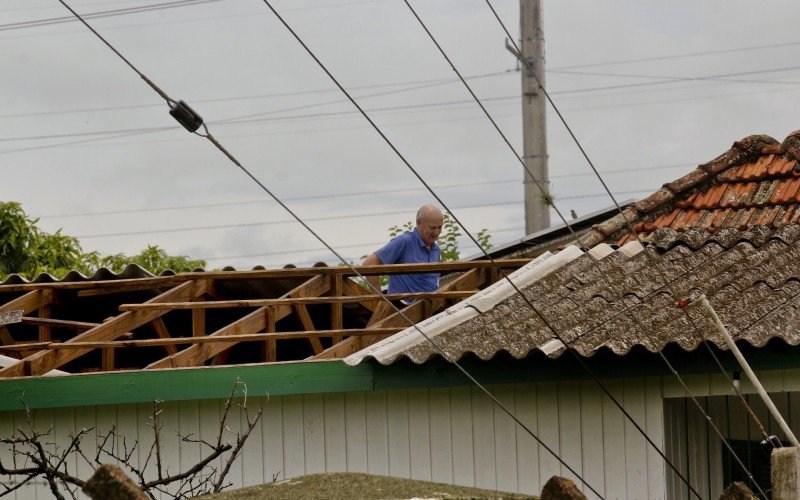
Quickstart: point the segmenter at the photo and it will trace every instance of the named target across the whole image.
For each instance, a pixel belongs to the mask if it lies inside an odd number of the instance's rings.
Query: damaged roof
[[[735,339],[760,347],[777,336],[792,345],[800,344],[800,272],[796,263],[800,260],[800,130],[789,135],[782,143],[763,135],[749,136],[718,157],[627,208],[622,213],[594,226],[574,244],[556,252],[547,252],[511,275],[515,283],[569,345],[583,356],[591,356],[603,348],[622,356],[638,345],[655,353],[671,343],[692,351],[705,339],[725,348],[709,317],[693,304],[685,312],[677,307],[677,300],[704,292]],[[470,352],[485,360],[504,350],[518,359],[537,349],[554,358],[562,354],[566,348],[507,282],[499,282],[419,325],[451,359],[459,359]],[[370,357],[386,365],[404,356],[419,364],[439,353],[416,329],[409,328],[344,359],[353,366]],[[632,225],[645,245],[629,230]]]

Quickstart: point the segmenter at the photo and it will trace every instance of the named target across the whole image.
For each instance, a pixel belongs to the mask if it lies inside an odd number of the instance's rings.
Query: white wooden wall
[[[361,472],[536,494],[552,475],[572,477],[591,498],[596,498],[573,476],[476,388],[442,388],[284,396],[269,399],[262,422],[252,434],[241,459],[236,462],[228,478],[237,487],[318,472]],[[636,430],[592,381],[493,386],[492,392],[607,499],[662,499],[666,497],[665,464]],[[153,436],[147,425],[151,404],[137,404],[36,411],[36,422],[40,429],[53,428],[54,443],[64,447],[74,429],[93,426],[96,430],[84,446],[90,454],[94,449],[94,437],[116,424],[122,434],[149,444]],[[198,446],[177,443],[174,430],[208,439],[215,436],[223,401],[209,400],[165,404],[165,458],[171,473],[194,464],[201,454]],[[664,419],[660,378],[606,381],[610,390],[662,449],[663,445]],[[0,413],[0,434],[6,436],[22,423],[21,413]],[[42,482],[17,494],[16,499],[51,498]],[[73,461],[68,466],[82,477],[90,476],[90,467]],[[249,398],[251,408],[262,402],[257,398]],[[3,449],[0,456],[7,463],[9,449]],[[146,451],[140,448],[138,458],[143,459]]]
[[[674,378],[664,378],[663,393],[665,399],[665,429],[668,457],[684,475],[688,473],[692,484],[703,497],[717,498],[724,488],[722,474],[722,442],[691,401],[685,401],[686,393]],[[733,392],[727,378],[721,374],[686,376],[685,380],[694,395],[700,397],[700,402],[718,428],[726,438],[760,440],[761,436],[746,414],[738,397],[732,397]],[[757,371],[758,377],[782,414],[796,434],[800,431],[800,369]],[[768,433],[777,435],[786,443],[785,438],[744,375],[741,381],[741,390]],[[683,499],[688,498],[687,488],[676,475],[667,471],[668,498]]]

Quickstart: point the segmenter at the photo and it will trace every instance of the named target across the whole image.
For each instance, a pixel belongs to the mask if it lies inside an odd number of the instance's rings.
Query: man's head
[[[435,205],[424,205],[417,211],[416,222],[416,227],[426,246],[429,247],[437,240],[441,232],[443,223],[443,214]]]

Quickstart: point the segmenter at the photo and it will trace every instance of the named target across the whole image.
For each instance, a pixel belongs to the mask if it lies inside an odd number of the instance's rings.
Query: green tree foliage
[[[10,274],[19,274],[28,278],[32,278],[41,273],[49,273],[60,278],[73,269],[88,275],[102,267],[106,267],[117,273],[129,263],[134,263],[156,274],[166,269],[171,269],[177,272],[189,271],[207,264],[201,260],[192,260],[184,256],[171,256],[157,246],[149,246],[139,254],[132,256],[121,254],[103,257],[96,252],[85,253],[76,237],[64,235],[60,229],[54,233],[48,233],[37,227],[38,219],[32,219],[26,215],[19,203],[13,202],[0,202],[0,279],[4,279]]]

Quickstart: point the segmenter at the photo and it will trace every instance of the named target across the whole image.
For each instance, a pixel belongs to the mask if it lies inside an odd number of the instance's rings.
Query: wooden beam
[[[158,337],[161,339],[170,339],[171,336],[162,318],[158,317],[151,321],[150,324]],[[174,344],[165,344],[165,349],[168,355],[171,355],[177,353],[177,349]]]
[[[270,338],[264,342],[264,358],[265,362],[275,362],[277,359],[277,343],[275,338]],[[274,333],[276,330],[276,320],[275,311],[273,307],[268,307],[265,309],[266,321],[265,333]]]
[[[401,326],[380,328],[327,330],[307,331],[269,332],[250,334],[242,334],[219,337],[176,337],[161,339],[122,340],[110,341],[62,342],[37,342],[23,343],[6,346],[0,346],[0,351],[11,352],[26,350],[68,350],[137,348],[185,345],[215,344],[251,341],[283,340],[328,337],[335,335],[362,336],[381,334],[392,334],[404,330]]]
[[[17,310],[22,310],[24,315],[38,310],[46,305],[49,305],[52,301],[53,294],[52,290],[42,289],[38,289],[29,292],[0,306],[0,312],[9,312]]]
[[[40,342],[46,342],[51,341],[52,337],[51,326],[45,322],[38,326],[38,337]],[[38,313],[38,317],[42,319],[51,319],[51,309],[49,305],[44,305],[39,309]]]
[[[192,309],[192,332],[193,336],[198,337],[205,336],[206,332],[205,319],[205,309]]]
[[[47,318],[23,316],[21,323],[37,326],[47,325],[52,328],[60,328],[81,331],[86,331],[99,325],[99,323],[55,319]]]
[[[111,348],[102,349],[101,363],[101,367],[102,371],[113,371],[115,368],[115,350]]]
[[[368,322],[367,327],[371,326],[384,319],[392,314],[396,312],[393,306],[385,301],[380,301],[376,306]]]
[[[357,297],[373,295],[370,291],[366,289],[350,278],[345,278],[343,281],[343,295]],[[373,312],[377,304],[378,303],[370,300],[358,301],[363,306]]]
[[[135,291],[149,290],[161,292],[174,286],[175,281],[167,282],[165,281],[157,282],[148,281],[144,283],[132,283],[118,284],[112,288],[95,288],[80,290],[77,293],[78,297],[82,297],[99,296],[130,292]]]
[[[409,293],[389,294],[379,295],[375,294],[355,296],[299,297],[287,297],[272,299],[255,299],[203,301],[154,303],[150,304],[123,304],[118,307],[120,311],[164,310],[181,310],[243,308],[286,305],[287,306],[319,304],[365,303],[369,302],[378,303],[387,299],[392,300],[408,299],[413,300],[438,299],[449,299],[468,298],[478,290],[460,290],[455,291]]]
[[[301,304],[295,304],[293,307],[305,331],[315,331],[316,329],[305,305]],[[321,353],[324,349],[319,339],[315,337],[309,337],[309,341],[315,354]]]
[[[146,368],[150,369],[189,366],[197,366],[221,352],[235,345],[239,340],[227,340],[219,343],[194,345],[179,352],[150,364]],[[266,307],[261,307],[256,310],[234,322],[210,334],[205,337],[227,337],[235,335],[256,333],[261,331],[267,326]],[[285,298],[297,296],[318,296],[328,292],[330,288],[330,281],[323,276],[316,276],[300,285],[283,296]],[[275,322],[293,313],[291,306],[284,305],[275,306]]]
[[[346,339],[339,343],[332,346],[319,355],[315,355],[313,359],[340,359],[356,352],[386,337],[386,334],[376,332],[374,336],[354,336]],[[487,274],[484,269],[474,269],[454,278],[440,287],[439,291],[457,291],[467,289],[478,289],[486,280]],[[372,324],[369,328],[398,327],[406,328],[410,326],[402,314],[395,312],[386,318]],[[417,301],[401,310],[406,317],[415,323],[423,320],[423,306],[421,302]],[[435,313],[445,303],[444,299],[435,299],[430,306],[430,310]]]
[[[337,266],[333,267],[294,268],[245,271],[217,271],[184,273],[172,276],[95,281],[73,282],[33,283],[10,285],[0,285],[0,292],[25,291],[43,289],[70,289],[77,290],[100,289],[117,289],[132,285],[168,285],[197,280],[237,280],[260,279],[297,278],[339,274],[343,276],[356,276],[350,268]],[[436,272],[445,273],[463,272],[479,268],[491,268],[496,265],[486,259],[477,261],[461,261],[434,263],[380,265],[376,266],[356,266],[355,270],[362,275],[379,275],[425,273]],[[500,259],[495,261],[497,265],[505,269],[519,268],[532,260],[531,259]]]
[[[331,304],[331,329],[341,329],[343,324],[343,305],[340,303]],[[343,277],[340,275],[335,275],[331,277],[331,295],[337,297],[343,295],[344,290]],[[338,336],[332,339],[333,344],[343,341],[342,337]]]
[[[23,376],[27,373],[31,375],[41,375],[53,369],[61,366],[81,356],[91,349],[83,350],[50,350],[33,354],[14,364],[0,370],[0,378]],[[166,311],[132,311],[123,313],[108,322],[97,326],[78,335],[66,342],[110,340],[116,339],[135,328],[163,315]],[[200,296],[205,290],[206,280],[185,282],[171,289],[148,301],[148,303],[171,301],[184,301]],[[44,291],[36,291],[30,293],[40,293]]]

